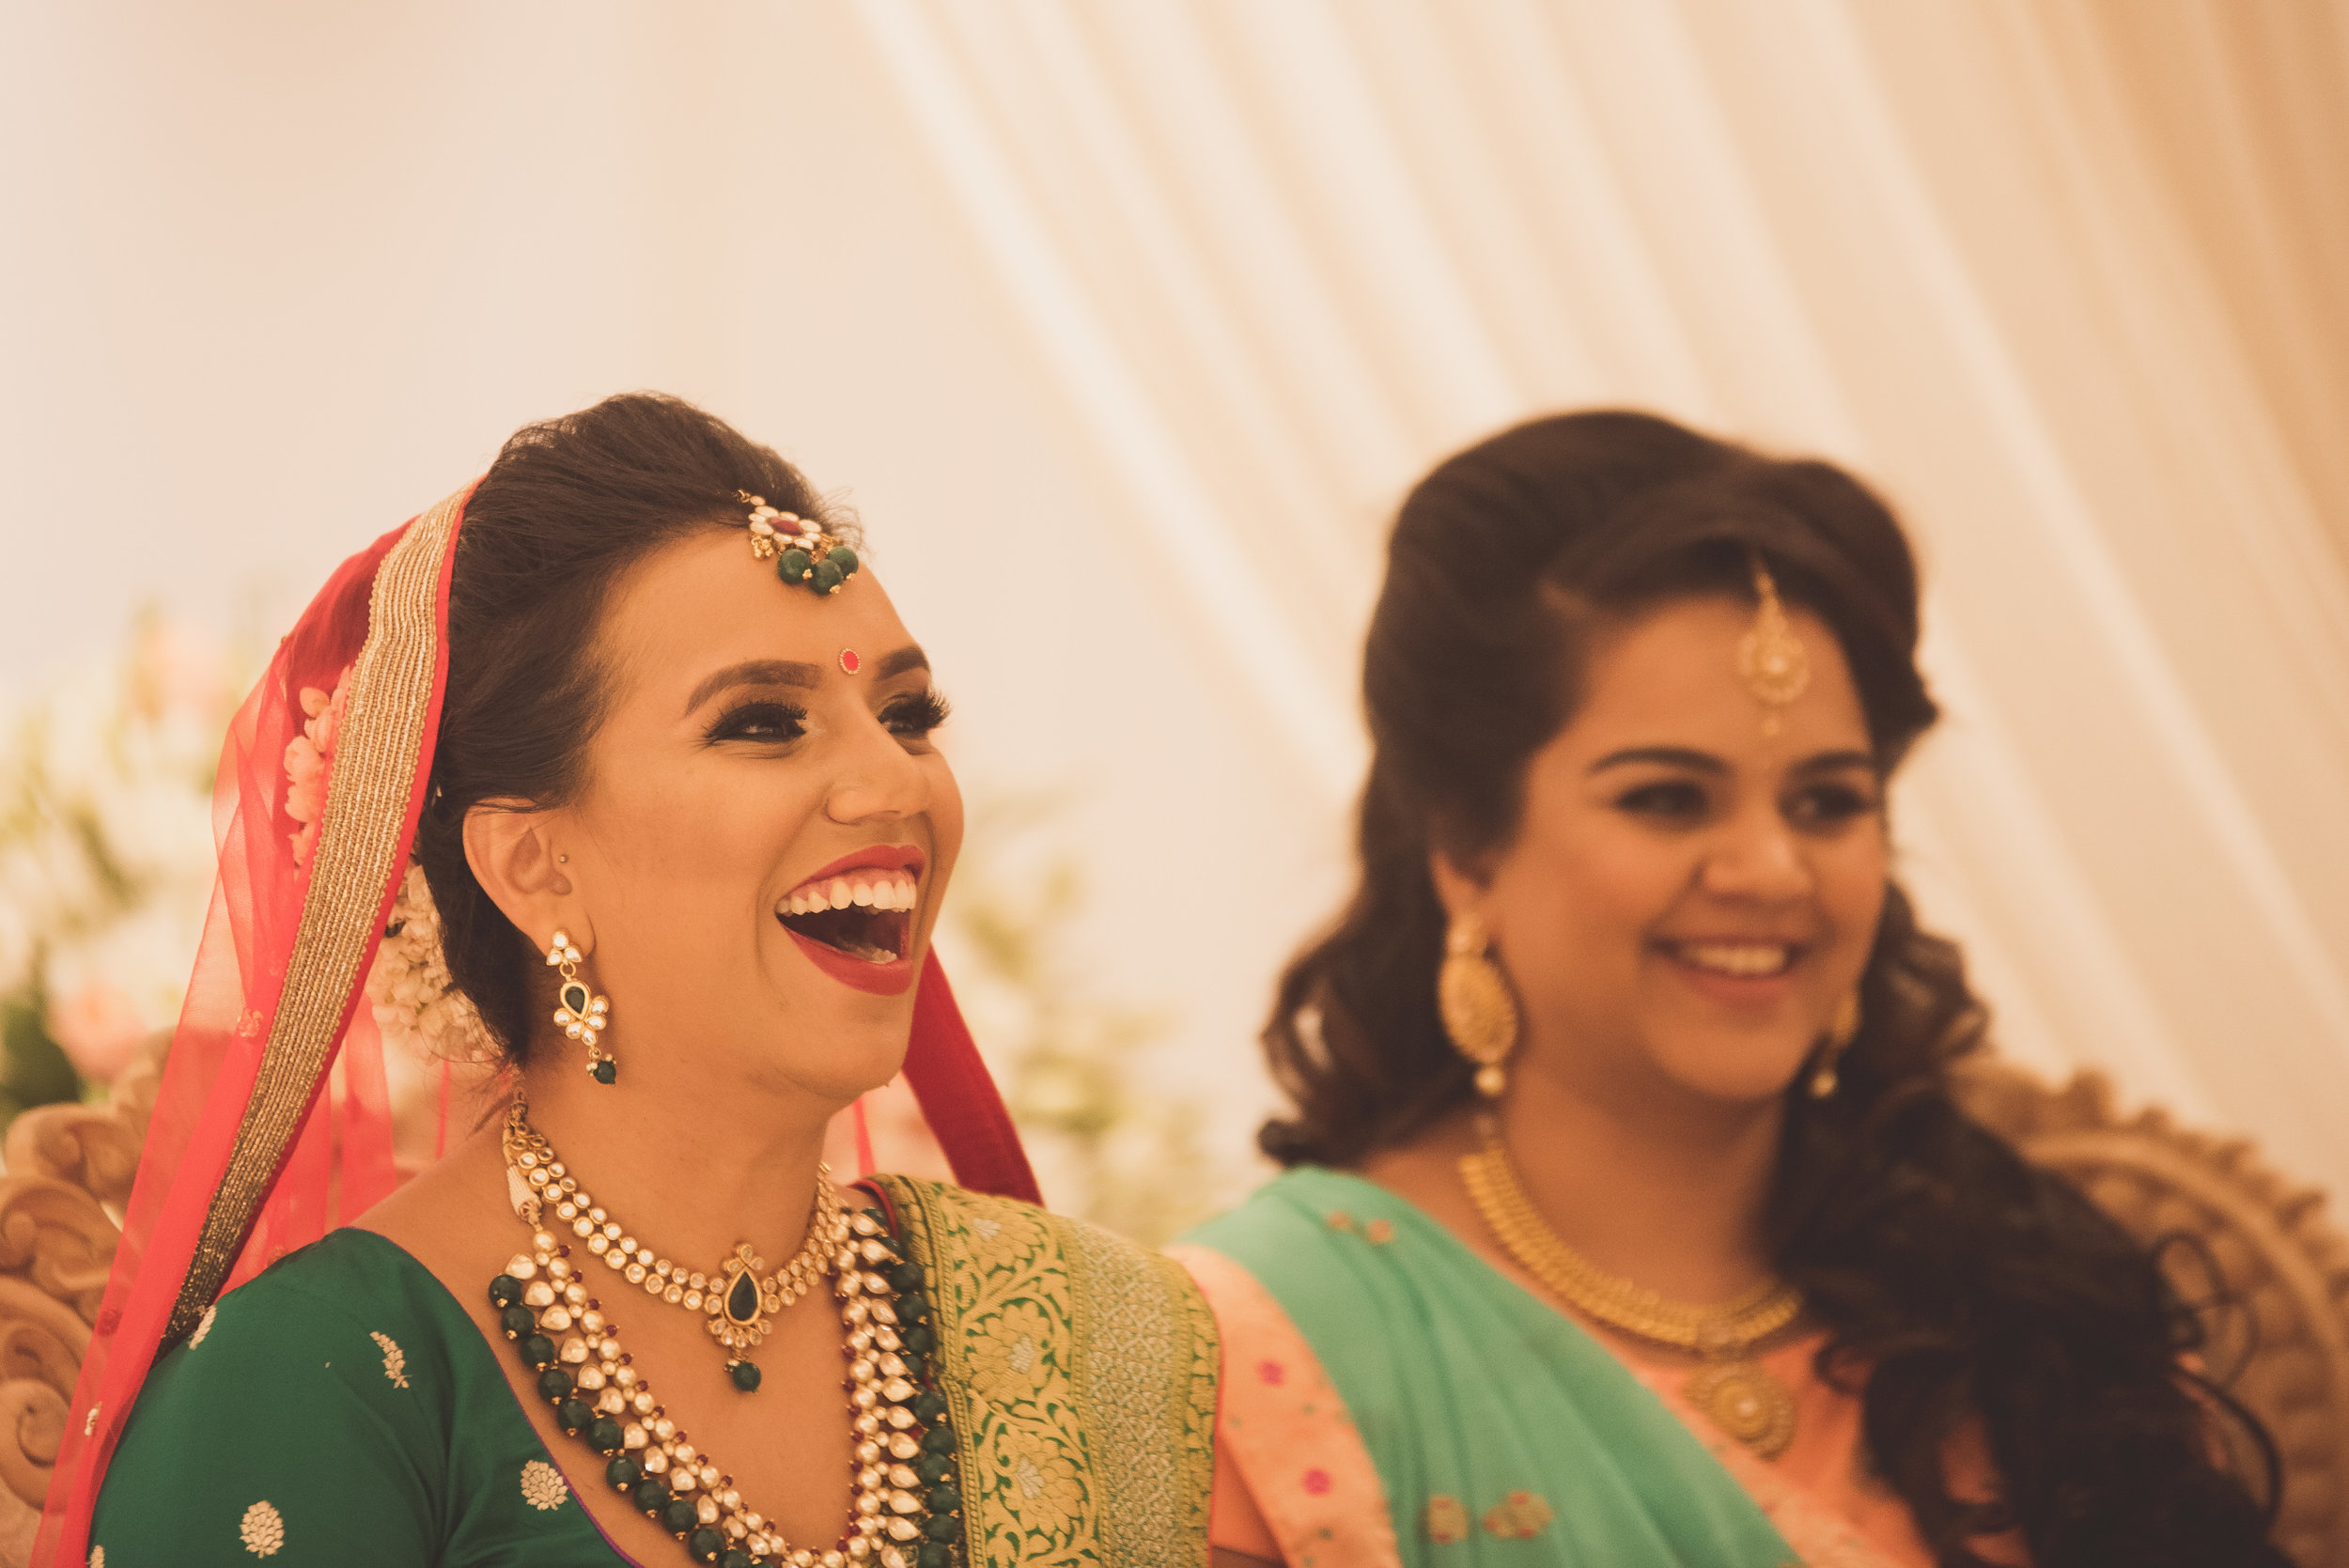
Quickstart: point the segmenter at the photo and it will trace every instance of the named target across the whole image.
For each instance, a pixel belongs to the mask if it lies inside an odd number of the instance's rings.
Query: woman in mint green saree
[[[1212,1537],[1223,1566],[1714,1568],[2279,1563],[2254,1486],[2213,1462],[2225,1399],[2189,1371],[2197,1329],[2145,1251],[2060,1180],[2033,1169],[1956,1107],[1950,1074],[1986,1029],[1954,947],[1921,931],[1893,877],[1885,788],[1937,711],[1918,669],[1919,583],[1901,528],[1869,490],[1826,463],[1776,460],[1641,414],[1589,412],[1519,427],[1442,463],[1404,504],[1367,648],[1364,689],[1376,752],[1360,819],[1361,887],[1334,926],[1287,970],[1265,1038],[1293,1108],[1262,1140],[1288,1171],[1177,1250],[1217,1312],[1225,1359]]]

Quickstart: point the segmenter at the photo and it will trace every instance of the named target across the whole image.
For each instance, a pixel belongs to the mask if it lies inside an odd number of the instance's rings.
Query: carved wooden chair
[[[2263,1165],[2248,1141],[2217,1139],[2178,1127],[2158,1109],[2119,1116],[2109,1084],[2100,1073],[2081,1072],[2060,1091],[1993,1059],[1968,1070],[1962,1090],[1969,1110],[2035,1162],[2063,1173],[2140,1240],[2160,1244],[2174,1287],[2189,1301],[2213,1303],[2203,1312],[2211,1340],[2201,1356],[2207,1372],[2262,1420],[2276,1445],[2284,1473],[2277,1540],[2302,1568],[2349,1568],[2349,1246],[2324,1215],[2322,1194],[2289,1183]],[[2259,1474],[2256,1456],[2237,1455],[2247,1473]]]
[[[107,1105],[48,1105],[23,1113],[9,1126],[0,1155],[7,1173],[0,1176],[0,1568],[23,1568],[28,1560],[80,1367],[119,1239],[119,1226],[159,1083],[163,1036],[156,1038],[116,1083]]]

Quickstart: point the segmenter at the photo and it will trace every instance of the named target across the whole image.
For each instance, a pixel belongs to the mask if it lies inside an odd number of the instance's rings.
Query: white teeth
[[[1766,977],[1782,971],[1791,963],[1791,948],[1781,944],[1709,943],[1679,945],[1678,951],[1683,959],[1699,968],[1738,977]]]
[[[886,911],[912,910],[918,903],[918,886],[910,877],[894,877],[881,881],[851,883],[848,878],[834,878],[825,883],[811,883],[792,891],[778,906],[778,911],[795,916],[856,907]]]

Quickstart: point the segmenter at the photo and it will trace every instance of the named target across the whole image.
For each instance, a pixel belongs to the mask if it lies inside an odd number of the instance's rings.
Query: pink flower
[[[1268,1385],[1277,1386],[1285,1382],[1285,1368],[1282,1363],[1276,1360],[1268,1359],[1260,1363],[1257,1370],[1260,1379]]]
[[[1309,1495],[1319,1496],[1327,1494],[1332,1486],[1332,1480],[1326,1470],[1316,1467],[1305,1472],[1302,1478],[1303,1488]]]
[[[128,1065],[146,1032],[144,1022],[126,997],[101,983],[90,982],[68,997],[52,1001],[45,1024],[82,1078],[92,1082],[109,1082]]]
[[[140,626],[129,676],[132,706],[151,723],[174,708],[210,719],[231,696],[223,651],[215,641],[178,622],[156,617]]]
[[[333,757],[347,706],[353,666],[344,667],[331,694],[315,687],[302,689],[300,699],[307,719],[301,733],[288,743],[284,762],[288,781],[285,808],[287,815],[300,826],[289,836],[296,864],[306,868],[319,837]]]

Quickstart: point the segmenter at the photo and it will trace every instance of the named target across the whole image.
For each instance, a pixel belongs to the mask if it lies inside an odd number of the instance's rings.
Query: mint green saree
[[[1569,1320],[1500,1275],[1417,1207],[1368,1181],[1327,1170],[1302,1167],[1273,1180],[1241,1206],[1186,1237],[1193,1273],[1237,1282],[1209,1292],[1219,1311],[1245,1312],[1249,1286],[1209,1252],[1240,1266],[1301,1335],[1337,1399],[1252,1406],[1243,1390],[1295,1384],[1299,1374],[1270,1339],[1225,1323],[1227,1417],[1258,1408],[1258,1421],[1304,1423],[1285,1433],[1234,1431],[1229,1440],[1253,1449],[1247,1480],[1296,1568],[1329,1568],[1383,1558],[1417,1568],[1782,1568],[1798,1556],[1761,1507],[1685,1424],[1611,1353]],[[1358,1534],[1336,1509],[1349,1483],[1341,1467],[1315,1461],[1306,1426],[1328,1419],[1350,1422],[1377,1474],[1388,1528]],[[1281,1529],[1282,1518],[1308,1518],[1317,1506],[1330,1518],[1324,1526]]]

